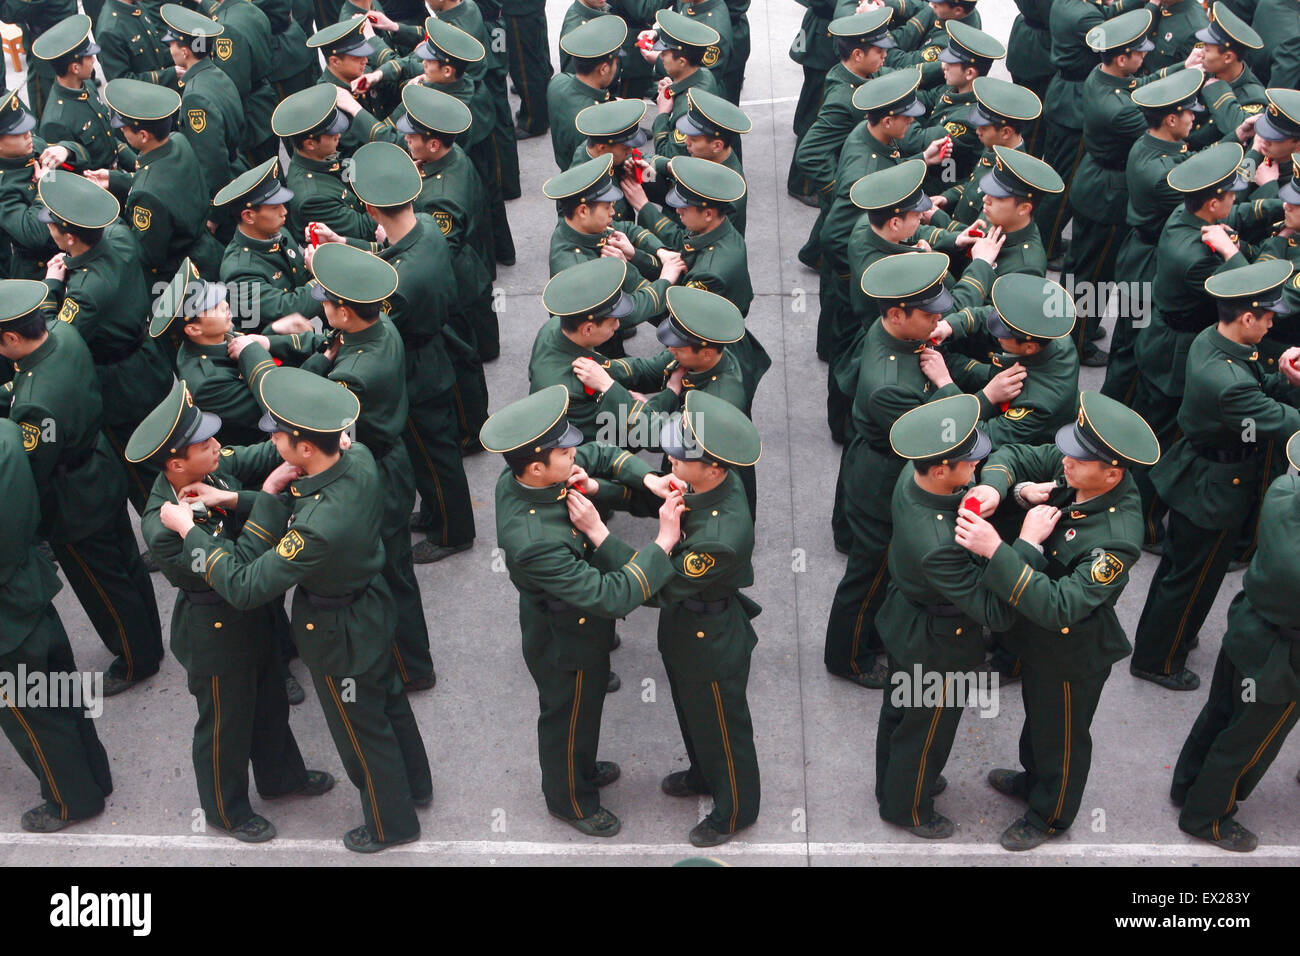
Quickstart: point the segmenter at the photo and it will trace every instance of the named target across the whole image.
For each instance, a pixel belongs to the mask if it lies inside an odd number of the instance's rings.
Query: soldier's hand
[[[358,17],[365,17],[365,21],[362,26],[361,32],[364,37],[368,38],[374,38],[375,34],[374,28],[369,18],[362,14],[354,14],[352,19],[356,19]]]
[[[1017,363],[994,376],[982,390],[989,402],[995,406],[1000,406],[1018,396],[1022,390],[1027,372],[1021,364]]]
[[[161,507],[159,516],[163,525],[183,538],[194,525],[192,511],[188,505],[169,502],[164,502]]]
[[[686,264],[679,254],[676,258],[664,260],[660,273],[660,278],[666,279],[672,283],[676,284],[687,271]]]
[[[252,342],[256,342],[269,351],[270,346],[269,339],[262,335],[239,335],[229,341],[227,347],[228,356],[233,360],[237,360],[245,348]]]
[[[178,64],[174,65],[175,74],[178,79],[184,76],[188,69],[188,67]]]
[[[1237,245],[1222,224],[1218,223],[1201,227],[1201,237],[1203,242],[1215,252],[1227,260],[1238,254],[1239,250]]]
[[[375,241],[382,246],[387,242],[387,238],[386,231],[382,225],[376,225],[375,234]],[[341,236],[338,241],[344,241]]]
[[[669,77],[665,77],[659,82],[656,93],[656,106],[659,114],[668,114],[672,111],[673,98],[669,88],[673,80]]]
[[[680,396],[682,392],[682,382],[685,372],[685,368],[678,366],[670,375],[665,384],[665,388]]]
[[[1046,503],[1050,495],[1057,487],[1056,482],[1024,482],[1017,486],[1019,497],[1027,504],[1032,506]]]
[[[288,484],[302,475],[302,470],[296,466],[292,465],[287,462],[283,462],[267,476],[262,485],[261,490],[266,493],[276,495],[282,493]]]
[[[336,90],[336,107],[350,117],[355,117],[362,107],[351,91],[338,86]],[[368,74],[353,81],[354,88],[372,74]],[[357,92],[364,92],[368,87],[363,85]]]
[[[653,494],[662,499],[666,499],[674,492],[682,492],[684,487],[680,480],[668,475],[647,474],[643,481],[644,486]]]
[[[986,234],[989,229],[984,219],[978,219],[970,226],[962,229],[958,232],[954,241],[958,249],[970,249],[978,240],[981,234]]]
[[[1245,144],[1253,139],[1255,126],[1261,114],[1257,113],[1249,116],[1236,128],[1235,133],[1236,137],[1240,143]]]
[[[859,14],[880,8],[884,4],[879,0],[863,0],[858,5],[855,12]]]
[[[926,147],[922,155],[922,158],[926,164],[932,166],[937,165],[944,159],[944,147],[947,141],[947,135],[934,140]]]
[[[595,506],[579,491],[571,489],[565,499],[571,523],[577,530],[587,536],[594,546],[598,548],[608,535],[608,531]]]
[[[377,29],[389,32],[394,32],[399,29],[399,25],[384,13],[371,9],[367,15],[370,23]]]
[[[952,378],[943,356],[935,350],[927,347],[922,350],[919,357],[919,361],[921,370],[928,380],[937,388],[942,388],[952,383]]]
[[[285,334],[306,333],[314,330],[310,320],[300,313],[294,312],[278,318],[271,323],[271,330],[277,334]]]
[[[613,244],[607,240],[603,245],[599,256],[604,257],[617,258],[625,262],[629,261],[629,257],[617,245]]]
[[[655,252],[655,256],[662,264],[671,261],[683,261],[681,253],[665,247],[659,249]]]
[[[1277,181],[1280,176],[1280,171],[1279,164],[1273,161],[1265,159],[1257,164],[1254,175],[1251,180],[1257,185],[1262,185]]]
[[[629,205],[635,212],[639,212],[649,201],[642,185],[636,182],[634,177],[625,176],[620,179],[620,187]]]
[[[59,145],[52,145],[45,148],[41,153],[38,162],[41,174],[69,161],[70,152],[67,148]]]
[[[942,343],[952,335],[953,329],[950,323],[945,319],[940,319],[930,337],[931,343],[936,344]]]
[[[109,171],[106,169],[97,169],[83,172],[83,176],[102,188],[107,189],[109,184]]]
[[[992,265],[996,263],[997,258],[1005,241],[1005,235],[1001,227],[993,226],[984,237],[976,239],[971,248],[970,253],[972,260],[982,260]]]
[[[1278,360],[1278,364],[1285,378],[1294,386],[1300,386],[1300,367],[1296,367],[1300,359],[1300,347],[1293,346],[1284,351]]]
[[[948,204],[948,198],[942,195],[936,195],[930,197],[933,206],[937,209],[946,209]]]
[[[998,533],[990,523],[966,509],[959,509],[956,525],[955,540],[957,544],[976,554],[990,559],[1002,542]]]
[[[236,492],[217,488],[202,482],[194,482],[184,486],[177,492],[182,504],[190,504],[198,500],[209,508],[220,508],[231,509],[237,506],[238,497]]]
[[[1183,63],[1184,67],[1188,69],[1203,69],[1204,57],[1204,48],[1199,44],[1196,45],[1185,59]]]
[[[618,230],[612,231],[607,239],[607,244],[613,243],[622,254],[626,261],[631,261],[635,256],[637,250],[626,234]]]
[[[614,384],[614,380],[606,369],[589,357],[579,357],[573,361],[572,366],[575,375],[583,385],[597,393],[602,393],[606,391]]]
[[[685,509],[684,500],[681,491],[672,491],[665,499],[659,510],[659,530],[654,542],[667,554],[671,555],[674,547],[680,542],[681,534],[680,521]]]
[[[1022,524],[1019,538],[1035,545],[1041,545],[1050,534],[1058,522],[1061,515],[1060,509],[1046,504],[1041,504],[1035,506],[1028,511]]]
[[[66,279],[67,269],[65,262],[65,254],[61,252],[48,259],[45,278],[62,282]]]
[[[321,243],[334,242],[345,242],[344,238],[322,222],[311,222],[304,230],[304,240],[306,244],[313,246],[312,227],[315,227],[316,240]]]
[[[597,481],[589,476],[585,469],[575,464],[567,483],[570,490],[577,491],[587,496],[593,495],[598,491],[599,485]]]
[[[1001,494],[990,485],[981,484],[973,487],[968,491],[966,497],[974,497],[980,504],[980,516],[988,516],[995,512],[1001,501]]]

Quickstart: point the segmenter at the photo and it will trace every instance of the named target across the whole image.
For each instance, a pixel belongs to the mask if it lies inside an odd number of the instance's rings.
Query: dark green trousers
[[[1247,799],[1268,770],[1300,715],[1296,701],[1277,703],[1243,700],[1244,676],[1220,650],[1207,700],[1182,747],[1174,772],[1170,795],[1184,804],[1178,823],[1181,829],[1196,836],[1214,840],[1221,838],[1220,826],[1236,814],[1239,801]]]
[[[797,151],[798,143],[810,128],[816,118],[824,90],[826,71],[812,70],[805,66],[803,68],[804,79],[796,106],[793,127],[796,139],[795,150]],[[815,187],[806,172],[797,164],[792,155],[787,178],[787,190],[790,194],[798,196],[815,196]]]
[[[1035,217],[1049,261],[1059,255],[1061,234],[1072,213],[1068,200],[1071,183],[1083,154],[1082,131],[1058,124],[1050,117],[1045,117],[1045,132],[1042,159],[1054,168],[1064,181],[1065,187],[1061,193],[1043,195],[1036,206]]]
[[[129,503],[138,515],[142,514],[147,503],[149,495],[159,471],[153,464],[148,462],[132,463],[126,459],[124,453],[126,441],[139,423],[125,427],[113,427],[105,425],[103,429],[105,435],[118,457],[124,464],[127,476],[127,495]]]
[[[544,11],[520,16],[505,15],[502,19],[506,31],[509,74],[515,90],[520,98],[520,108],[516,116],[517,125],[529,133],[540,134],[548,130],[548,115],[546,92],[553,69],[551,61],[546,17]]]
[[[1144,418],[1152,429],[1162,449],[1169,449],[1182,433],[1176,420],[1181,398],[1167,395],[1154,386],[1148,378],[1140,373],[1130,407]],[[1148,468],[1133,468],[1133,474],[1142,500],[1145,545],[1163,542],[1166,538],[1164,523],[1169,508],[1160,497],[1151,481]]]
[[[18,701],[5,699],[0,710],[0,727],[40,784],[40,792],[50,812],[67,821],[93,816],[104,810],[104,798],[113,791],[108,755],[98,738],[92,719],[84,714],[87,707],[18,707]],[[17,675],[20,665],[29,674],[70,674],[77,671],[70,643],[53,605],[49,605],[36,629],[16,648],[0,656],[0,670]]]
[[[1236,530],[1212,530],[1199,527],[1177,510],[1170,510],[1167,537],[1159,564],[1153,576],[1134,636],[1132,666],[1138,669],[1163,674],[1176,674],[1185,666],[1189,652],[1215,600],[1231,559]]]
[[[549,811],[566,819],[586,819],[600,808],[599,794],[594,780],[601,721],[609,672],[607,658],[603,666],[573,671],[558,668],[548,661],[545,646],[537,647],[525,638],[523,651],[525,662],[538,690],[539,708],[537,730],[543,794]]]
[[[128,680],[142,679],[157,672],[163,655],[163,647],[159,615],[152,583],[140,556],[123,502],[115,518],[98,531],[76,542],[51,544],[63,572],[101,640],[116,657],[109,669],[110,673]]]
[[[1045,146],[1046,132],[1046,123],[1041,114],[1038,119],[1031,121],[1022,131],[1025,151],[1032,156],[1042,158]],[[1047,88],[1050,82],[1050,76],[1031,79],[1013,76],[1013,81],[1018,85],[1031,90],[1036,94],[1041,102],[1045,101]]]
[[[383,844],[419,835],[420,826],[413,800],[433,795],[431,772],[421,735],[391,656],[385,653],[364,674],[332,675],[312,669],[312,678],[333,740],[350,781],[360,792],[365,823],[372,837]]]
[[[1098,222],[1081,215],[1076,209],[1073,213],[1074,224],[1071,244],[1063,263],[1062,276],[1072,274],[1077,288],[1085,283],[1092,284],[1091,310],[1080,310],[1072,335],[1080,358],[1098,350],[1091,337],[1101,324],[1101,315],[1106,303],[1100,298],[1096,286],[1103,282],[1109,283],[1115,280],[1116,255],[1124,237],[1130,229],[1125,225]]]
[[[706,790],[713,796],[714,806],[706,821],[720,833],[733,833],[754,823],[759,813],[761,793],[759,770],[753,736],[752,722],[746,695],[749,666],[748,660],[741,671],[725,679],[709,682],[685,679],[674,668],[665,665],[679,725],[689,760],[688,783],[693,789]]]
[[[881,818],[888,822],[907,827],[921,826],[930,822],[934,816],[933,787],[949,756],[962,715],[964,702],[951,706],[928,707],[914,700],[900,707],[894,698],[894,674],[902,671],[911,683],[911,670],[904,670],[892,656],[889,661],[891,684],[884,689],[876,739],[876,773],[875,792]]]
[[[431,523],[429,539],[440,545],[460,545],[475,538],[475,523],[462,458],[456,409],[449,392],[435,401],[412,404],[403,438],[414,466],[416,486],[421,498],[421,512]]]
[[[1134,316],[1122,314],[1116,317],[1109,348],[1110,357],[1107,365],[1104,382],[1100,390],[1102,394],[1128,405],[1133,402],[1137,391],[1140,374],[1134,350],[1137,331],[1133,326]]]
[[[496,154],[496,163],[500,173],[502,198],[507,200],[520,198],[521,194],[518,150],[512,111],[507,93],[507,72],[489,69],[485,76],[485,82],[493,96],[496,122],[494,133],[489,139],[493,141]]]
[[[198,717],[193,733],[192,755],[200,802],[209,825],[228,830],[242,825],[254,815],[248,794],[250,760],[259,795],[270,798],[291,793],[306,784],[307,772],[289,723],[289,708],[274,646],[269,645],[257,665],[217,675],[188,675],[188,688],[197,703]]]
[[[500,132],[495,130],[475,144],[466,148],[467,154],[473,163],[483,182],[487,195],[491,225],[492,253],[495,262],[500,263],[514,262],[516,255],[515,248],[504,200],[504,172],[502,164],[503,151],[497,141]]]
[[[405,683],[434,675],[428,631],[421,597],[413,566],[411,552],[411,537],[408,528],[404,526],[390,537],[384,539],[385,563],[382,575],[393,595],[397,614],[397,624],[394,647],[394,658],[400,679]]]
[[[843,676],[855,675],[872,670],[877,655],[883,652],[883,643],[874,623],[876,614],[884,601],[889,580],[887,559],[888,549],[871,547],[854,537],[844,575],[835,591],[827,626],[824,649],[824,663],[829,672]]]
[[[1090,727],[1109,669],[1087,677],[1065,679],[1055,675],[1044,675],[1026,664],[1021,689],[1026,713],[1019,744],[1020,761],[1024,769],[1015,779],[1015,792],[1029,804],[1026,815],[1031,825],[1047,833],[1055,833],[1067,829],[1072,823],[1080,807],[1090,768],[1092,747]]]

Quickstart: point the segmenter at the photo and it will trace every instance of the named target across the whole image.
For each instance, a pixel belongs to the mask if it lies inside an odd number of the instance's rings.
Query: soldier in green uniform
[[[48,142],[75,142],[78,164],[85,168],[111,168],[120,165],[130,171],[136,167],[136,154],[116,134],[111,125],[109,113],[102,103],[94,77],[95,56],[101,49],[90,38],[91,18],[78,14],[47,30],[36,43],[32,51],[33,56],[49,62],[56,76],[41,119],[39,135]]]
[[[1018,11],[1008,36],[1006,66],[1015,84],[1033,92],[1040,102],[1045,98],[1050,80],[1056,74],[1051,59],[1051,36],[1048,25],[1053,0],[1015,0]],[[1026,151],[1041,158],[1043,123],[1038,117],[1025,129]]]
[[[504,0],[501,4],[501,22],[505,29],[509,73],[514,87],[520,98],[520,108],[516,116],[516,131],[521,139],[546,133],[548,126],[548,113],[545,97],[548,82],[553,71],[551,59],[544,0]]]
[[[55,321],[47,328],[42,307],[50,292],[44,284],[25,280],[0,280],[0,354],[15,366],[11,405],[4,411],[19,427],[41,500],[40,536],[49,542],[67,579],[97,633],[115,657],[104,678],[103,694],[111,697],[156,674],[164,653],[153,586],[138,553],[126,509],[126,477],[120,454],[113,450],[102,430],[103,403],[91,354],[80,335],[65,323]]]
[[[1075,173],[1068,201],[1074,224],[1070,246],[1061,269],[1086,296],[1081,296],[1081,318],[1075,329],[1075,342],[1082,364],[1091,367],[1105,366],[1109,355],[1097,347],[1093,339],[1105,334],[1100,330],[1104,297],[1098,293],[1102,283],[1111,284],[1116,277],[1116,254],[1126,231],[1127,201],[1125,171],[1129,150],[1146,130],[1145,119],[1130,95],[1137,85],[1136,75],[1142,71],[1144,59],[1155,46],[1148,37],[1152,21],[1151,10],[1143,9],[1124,14],[1092,29],[1085,39],[1091,49],[1100,55],[1100,64],[1087,76],[1081,92],[1084,152]]]
[[[491,345],[499,342],[498,318],[493,305],[492,271],[495,267],[490,237],[487,196],[478,173],[458,142],[471,124],[470,109],[450,95],[422,85],[405,86],[402,96],[406,114],[398,119],[395,129],[404,135],[407,148],[420,171],[422,188],[414,203],[415,212],[432,216],[450,249],[458,296],[443,332],[457,381],[453,387],[463,450],[478,450],[478,429],[487,418],[488,394],[482,356],[496,357]]]
[[[641,99],[615,99],[583,109],[574,120],[575,127],[586,138],[575,151],[570,167],[606,155],[611,158],[616,178],[636,178],[638,169],[643,181],[648,181],[657,175],[650,169],[659,158],[657,154],[649,160],[642,158],[640,148],[649,142],[649,135],[640,125],[646,114],[646,103]],[[631,209],[621,197],[615,203],[616,218],[622,221],[632,220]]]
[[[1149,71],[1158,71],[1182,62],[1192,51],[1200,38],[1196,34],[1208,25],[1209,20],[1204,6],[1195,0],[1189,3],[1184,0],[1159,0],[1159,14],[1154,25],[1153,38],[1155,46],[1149,58],[1148,67]]]
[[[44,676],[52,681],[79,674],[70,643],[52,601],[62,586],[52,565],[37,548],[41,509],[38,490],[24,450],[24,434],[18,424],[0,418],[0,495],[12,511],[0,527],[0,577],[5,583],[5,608],[0,620],[0,667],[6,675],[26,672],[28,680]],[[19,825],[28,832],[54,832],[102,812],[105,797],[112,792],[111,768],[90,714],[94,712],[93,688],[80,683],[83,696],[80,706],[20,706],[4,695],[0,725],[16,752],[38,781],[43,803],[23,813]],[[5,315],[19,307],[18,299],[6,297],[0,315]]]
[[[887,54],[886,65],[891,68],[918,67],[922,74],[922,84],[926,89],[943,84],[943,74],[939,64],[939,55],[947,44],[946,25],[952,21],[959,21],[972,28],[979,30],[981,23],[975,0],[941,0],[941,2],[920,5],[906,22],[898,22],[892,33],[896,46]]]
[[[760,776],[746,691],[751,655],[758,639],[750,622],[762,609],[740,590],[753,585],[754,526],[737,469],[751,469],[761,455],[761,441],[756,428],[740,409],[726,399],[696,390],[687,394],[680,419],[670,425],[661,439],[675,478],[687,483],[681,541],[670,554],[675,573],[658,592],[658,641],[689,762],[688,769],[668,774],[660,786],[670,796],[711,795],[714,808],[689,833],[690,844],[701,847],[718,846],[756,821],[760,802]]]
[[[600,805],[598,788],[616,780],[620,772],[617,763],[596,760],[615,620],[651,599],[677,573],[671,555],[681,536],[682,495],[633,454],[602,444],[582,444],[582,432],[566,418],[571,390],[556,383],[493,414],[482,430],[481,441],[486,450],[503,454],[507,465],[496,484],[497,541],[504,553],[510,579],[518,590],[524,660],[538,688],[540,711],[537,728],[543,792],[549,812],[588,836],[611,837],[622,827],[616,815]],[[625,499],[630,487],[644,486],[664,498],[655,542],[638,552],[610,533],[594,506]]]
[[[794,113],[793,128],[796,140],[796,152],[787,175],[787,193],[807,205],[817,206],[816,194],[810,179],[797,160],[798,144],[819,116],[819,107],[824,101],[824,84],[829,73],[835,66],[839,58],[829,27],[835,16],[837,4],[831,0],[797,0],[806,10],[789,52],[790,59],[799,64],[803,72],[803,80]]]
[[[175,85],[176,71],[167,47],[161,40],[164,30],[160,22],[136,0],[106,0],[95,24],[95,41],[101,47],[98,57],[106,82],[123,77],[169,86]]]
[[[1247,169],[1252,162],[1256,164],[1255,187],[1248,195],[1251,200],[1275,198],[1280,188],[1291,181],[1292,169],[1290,158],[1293,153],[1300,150],[1300,91],[1275,89],[1265,92],[1267,109],[1259,115],[1254,127],[1254,141],[1246,159]]]
[[[31,135],[37,124],[36,118],[22,107],[18,88],[0,95],[0,278],[42,279],[48,257],[58,253],[43,222],[39,221],[37,200],[38,178],[32,174],[40,167],[40,157],[46,150],[45,141]],[[68,151],[69,163],[75,163],[74,143],[61,144]],[[7,380],[7,376],[0,372],[0,380]]]
[[[685,137],[686,153],[693,157],[726,166],[743,179],[744,172],[740,159],[741,137],[752,129],[752,121],[740,108],[719,95],[696,89],[687,92],[687,110],[676,123],[675,130]],[[745,232],[747,203],[743,194],[731,204],[727,219],[743,238]],[[655,184],[668,183],[668,162],[656,154],[653,161],[655,172]],[[667,186],[658,193],[666,195]],[[679,219],[673,211],[672,218]]]
[[[1294,598],[1298,584],[1296,556],[1299,478],[1289,475],[1277,478],[1268,489],[1261,514],[1258,548],[1243,581],[1243,590],[1233,599],[1208,698],[1182,746],[1170,791],[1172,802],[1182,807],[1179,828],[1229,851],[1247,852],[1256,848],[1258,837],[1235,819],[1239,801],[1248,798],[1270,767],[1300,715],[1296,705],[1300,695],[1296,658],[1300,628]],[[1300,435],[1292,435],[1287,445],[1287,457],[1293,467],[1300,463]],[[1253,695],[1242,692],[1248,686],[1255,689]]]
[[[1155,276],[1157,242],[1163,224],[1183,197],[1167,183],[1168,172],[1191,155],[1186,140],[1198,114],[1204,110],[1198,96],[1204,77],[1199,70],[1189,69],[1134,89],[1129,96],[1142,112],[1147,132],[1132,144],[1125,164],[1126,206],[1125,222],[1129,229],[1116,254],[1115,275],[1131,289],[1147,289]],[[1150,307],[1149,296],[1135,300],[1130,296],[1127,308],[1121,308],[1116,317],[1105,381],[1100,393],[1128,404],[1135,393],[1138,376],[1134,348],[1137,331],[1135,324]]]
[[[294,6],[304,0],[264,0],[258,5],[270,22],[272,62],[267,74],[267,80],[274,88],[276,102],[315,83],[320,73],[317,57],[306,45],[308,27],[300,24],[293,14]],[[265,120],[269,131],[269,113]]]
[[[619,17],[610,15],[595,18],[561,39],[561,50],[574,57],[575,73],[557,73],[548,82],[546,97],[553,153],[557,167],[565,170],[581,140],[573,121],[581,110],[591,105],[604,102],[611,98],[609,89],[618,74],[620,49],[627,35],[626,23]]]
[[[661,65],[666,75],[658,84],[656,90],[656,115],[653,125],[655,157],[666,159],[686,153],[686,134],[676,126],[688,109],[688,92],[700,90],[721,95],[721,87],[712,70],[702,64],[708,50],[718,42],[718,33],[710,27],[668,9],[656,13],[656,39],[650,50],[657,52],[657,63]]]
[[[1259,34],[1270,38],[1268,49],[1255,52],[1252,63],[1260,75],[1267,78],[1269,87],[1295,88],[1300,81],[1300,25],[1288,0],[1259,0],[1251,17],[1241,10],[1237,10],[1238,15],[1250,21],[1253,27]]]
[[[384,496],[373,454],[361,443],[340,450],[340,437],[358,418],[359,404],[355,394],[304,369],[270,370],[260,381],[260,399],[269,410],[262,423],[281,457],[296,469],[279,470],[266,480],[245,522],[267,530],[265,550],[255,557],[244,550],[245,541],[236,550],[195,525],[189,505],[166,503],[160,508],[161,523],[182,537],[183,552],[202,562],[202,580],[237,610],[253,609],[294,587],[292,614],[294,640],[312,676],[328,726],[349,779],[359,791],[365,822],[343,836],[346,849],[369,853],[418,839],[420,827],[415,808],[432,802],[432,782],[424,744],[392,658],[395,617],[394,602],[382,575],[384,562],[381,532]]]
[[[117,79],[105,85],[104,100],[116,115],[112,120],[138,155],[138,169],[133,176],[120,170],[96,170],[86,174],[98,185],[110,189],[122,202],[125,218],[139,243],[146,279],[149,283],[167,282],[174,276],[183,258],[191,258],[203,276],[215,277],[220,269],[221,245],[207,228],[211,195],[200,160],[185,135],[176,135],[175,126],[182,99],[175,91],[139,80]]]
[[[332,24],[315,33],[306,41],[309,48],[319,49],[327,64],[319,79],[320,83],[351,91],[353,82],[366,73],[367,57],[373,57],[376,46],[362,34],[363,17]],[[363,144],[377,140],[399,142],[399,134],[385,120],[392,97],[390,90],[376,83],[358,95],[359,109],[348,129],[341,135],[339,153],[348,158]]]
[[[276,66],[270,20],[259,5],[248,0],[199,0],[199,10],[223,26],[222,34],[212,41],[213,62],[231,78],[238,92],[245,120],[240,148],[247,163],[258,164],[278,151],[278,144],[270,127],[270,116],[280,97],[270,77]],[[300,56],[293,65],[299,69],[305,67]],[[193,81],[186,76],[182,81],[188,84]]]
[[[1242,124],[1262,111],[1267,104],[1264,87],[1244,59],[1264,46],[1261,36],[1221,2],[1216,2],[1211,9],[1213,14],[1209,24],[1197,32],[1196,39],[1203,44],[1203,66],[1206,76],[1203,98],[1209,110],[1197,122],[1188,138],[1189,147],[1195,150],[1238,134]]]
[[[747,0],[677,0],[673,10],[713,29],[720,35],[717,44],[708,50],[702,62],[712,71],[727,99],[738,104],[740,86],[743,82],[744,59],[748,56],[748,26],[746,17],[743,38],[737,35],[737,18],[732,15],[732,6],[748,8]]]
[[[173,377],[166,357],[147,335],[144,320],[151,302],[137,245],[127,226],[117,221],[120,206],[113,196],[83,177],[59,173],[47,175],[40,183],[39,195],[46,208],[38,213],[62,253],[50,260],[45,279],[51,295],[46,317],[71,324],[81,335],[91,353],[103,402],[103,430],[115,452],[123,455],[129,436],[151,410],[148,403],[160,401],[170,388]],[[157,471],[152,463],[127,462],[127,494],[136,512],[142,514]]]
[[[169,31],[161,39],[168,44],[175,65],[185,71],[179,83],[182,98],[179,130],[190,143],[202,166],[209,202],[223,185],[248,168],[240,151],[247,143],[246,126],[249,121],[238,86],[212,59],[225,28],[210,18],[175,4],[164,4],[160,14]]]
[[[32,51],[35,41],[47,30],[69,17],[77,14],[77,0],[1,0],[0,5],[0,20],[20,27],[22,31],[23,50]],[[34,115],[41,116],[55,77],[50,65],[39,58],[31,57],[27,64],[27,102]],[[95,10],[89,8],[86,12],[94,18]]]
[[[1035,220],[1035,211],[1046,197],[1059,195],[1064,187],[1061,177],[1046,163],[1020,150],[994,146],[993,168],[980,180],[980,190],[983,194],[983,221],[1002,230],[1004,243],[997,259],[997,274],[1004,275],[1020,272],[1041,277],[1046,276],[1047,254]]]
[[[933,798],[947,788],[942,774],[967,700],[948,683],[954,675],[977,673],[983,660],[982,627],[1004,630],[1015,620],[1013,611],[981,585],[982,564],[955,544],[956,518],[979,463],[992,448],[987,434],[976,427],[981,411],[979,401],[972,395],[954,395],[912,408],[897,419],[888,432],[891,449],[914,467],[902,467],[892,493],[890,508],[893,525],[911,530],[894,538],[888,551],[892,569],[887,594],[876,619],[889,651],[891,682],[882,699],[876,739],[875,791],[881,818],[926,839],[945,839],[954,833],[952,821],[935,811]],[[943,694],[938,701],[925,700],[923,682],[925,674],[943,675]]]
[[[201,807],[209,825],[245,843],[265,842],[277,835],[273,824],[254,811],[248,799],[250,761],[259,794],[266,800],[293,794],[319,795],[333,788],[335,778],[323,771],[307,771],[289,723],[289,706],[276,664],[276,623],[271,603],[242,612],[231,606],[209,587],[178,539],[158,520],[163,504],[177,502],[198,512],[196,527],[214,543],[228,544],[239,555],[261,552],[272,534],[249,517],[257,493],[244,488],[267,478],[281,462],[269,442],[246,448],[222,448],[215,437],[223,422],[195,405],[184,382],[179,382],[132,434],[126,456],[137,463],[152,459],[158,470],[142,520],[142,535],[168,581],[178,589],[171,620],[171,648],[186,671],[188,688],[198,708],[191,751]]]
[[[1172,690],[1195,690],[1200,678],[1185,665],[1190,648],[1213,603],[1232,556],[1233,536],[1270,479],[1269,441],[1285,441],[1300,428],[1300,394],[1288,363],[1300,354],[1300,347],[1284,351],[1278,363],[1288,374],[1262,370],[1257,346],[1271,327],[1274,314],[1287,314],[1281,288],[1294,270],[1289,260],[1268,260],[1215,274],[1205,280],[1205,295],[1218,305],[1218,323],[1197,333],[1186,355],[1186,384],[1176,423],[1182,433],[1150,476],[1158,494],[1169,507],[1168,538],[1137,627],[1131,674]]]
[[[1079,811],[1092,760],[1091,722],[1113,663],[1129,654],[1130,646],[1114,608],[1141,553],[1141,502],[1129,472],[1135,465],[1152,466],[1161,455],[1158,442],[1148,425],[1132,410],[1095,392],[1082,392],[1078,419],[1057,432],[1056,445],[1010,445],[994,451],[981,471],[981,488],[991,491],[995,504],[1010,498],[1028,510],[1016,541],[1008,545],[989,522],[965,509],[958,516],[956,542],[987,561],[981,585],[1019,614],[1002,639],[1022,660],[1025,719],[1018,746],[1023,770],[993,769],[988,782],[1001,793],[1027,803],[1026,812],[1003,831],[1000,844],[1009,851],[1026,851],[1066,831]]]

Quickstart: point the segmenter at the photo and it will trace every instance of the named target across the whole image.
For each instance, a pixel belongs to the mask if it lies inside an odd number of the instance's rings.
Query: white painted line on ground
[[[767,105],[772,105],[789,102],[797,102],[798,96],[788,96],[786,97],[781,97],[765,99],[740,101],[739,106],[743,108],[748,107]]]
[[[1012,856],[994,843],[954,843],[932,844],[904,843],[750,843],[737,841],[704,852],[683,844],[557,843],[518,841],[426,841],[396,846],[387,853],[411,853],[428,855],[601,857],[658,856],[800,856],[827,857],[884,856],[923,858]],[[115,834],[35,834],[19,832],[0,834],[0,846],[43,846],[50,848],[222,851],[265,853],[348,853],[339,840],[278,838],[265,844],[246,844],[222,837]],[[1174,859],[1230,859],[1226,853],[1198,845],[1058,843],[1016,858],[1027,862],[1036,856],[1106,860],[1151,857]],[[1238,860],[1300,858],[1300,846],[1264,846]]]

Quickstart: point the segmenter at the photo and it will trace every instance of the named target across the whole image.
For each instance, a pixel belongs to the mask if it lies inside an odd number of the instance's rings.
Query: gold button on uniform
[[[586,619],[584,618],[586,617],[580,617],[578,620],[578,624],[585,624]]]
[[[960,635],[963,633],[963,629],[961,627],[957,627],[955,630],[955,635]]]
[[[306,624],[306,629],[310,631],[310,630],[314,630],[314,624],[310,622]]]
[[[702,638],[705,636],[705,632],[701,631],[700,631],[698,632],[697,633],[697,638]]]
[[[1069,627],[1065,627],[1061,628],[1061,633],[1066,634],[1070,633],[1069,632]]]
[[[1235,486],[1240,484],[1240,478],[1236,477],[1232,478],[1232,482]]]
[[[213,627],[219,629],[223,627],[222,622],[218,621],[214,623]]]

